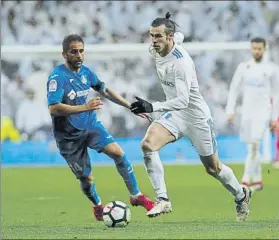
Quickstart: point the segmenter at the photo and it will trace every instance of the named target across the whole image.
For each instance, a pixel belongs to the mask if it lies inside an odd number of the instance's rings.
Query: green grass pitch
[[[269,165],[263,165],[264,191],[256,192],[252,197],[250,217],[247,222],[235,222],[235,205],[232,196],[224,189],[220,183],[206,173],[202,165],[176,165],[174,166],[165,166],[165,175],[169,193],[173,206],[173,212],[153,219],[147,219],[145,210],[140,207],[131,207],[132,217],[130,224],[125,228],[119,229],[109,229],[102,222],[98,222],[94,219],[89,201],[85,197],[80,190],[78,182],[67,167],[45,168],[2,168],[1,181],[1,234],[3,239],[59,239],[174,239],[197,238],[220,239],[228,238],[249,239],[254,238],[258,239],[279,238],[279,169],[274,169]],[[98,190],[104,204],[112,200],[120,200],[128,203],[129,195],[124,184],[113,166],[103,167],[93,165],[93,171]],[[152,198],[156,197],[142,165],[134,166],[141,190]],[[230,165],[240,180],[243,169],[243,165]]]

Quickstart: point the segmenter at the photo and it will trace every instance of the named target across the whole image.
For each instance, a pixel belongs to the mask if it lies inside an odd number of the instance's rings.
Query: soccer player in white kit
[[[263,139],[265,131],[269,128],[273,131],[276,128],[279,109],[278,105],[279,87],[278,88],[279,82],[278,67],[273,63],[267,60],[264,55],[266,48],[266,39],[256,37],[251,40],[251,47],[252,59],[239,64],[235,72],[231,83],[228,97],[226,110],[229,122],[233,121],[235,113],[235,108],[238,97],[241,91],[243,96],[241,114],[240,139],[248,144],[248,152],[245,163],[244,173],[242,179],[242,184],[249,186],[252,191],[259,190],[263,188],[261,169],[261,163],[260,144]]]
[[[249,206],[251,194],[248,187],[242,187],[229,167],[221,163],[218,157],[217,150],[217,145],[213,129],[213,122],[209,108],[203,98],[199,91],[199,87],[195,69],[195,65],[191,58],[185,49],[174,41],[174,36],[176,34],[176,24],[170,19],[170,14],[166,13],[166,18],[157,18],[152,22],[150,30],[153,52],[155,57],[157,72],[161,82],[166,98],[166,102],[160,102],[150,103],[136,96],[137,101],[131,104],[131,111],[136,114],[141,113],[162,112],[159,118],[151,123],[141,144],[145,167],[150,180],[157,196],[157,201],[153,208],[147,212],[147,217],[155,217],[163,213],[167,213],[172,211],[172,206],[168,196],[164,176],[164,169],[158,152],[164,145],[177,140],[187,135],[191,142],[199,154],[200,158],[208,173],[220,181],[229,192],[234,196],[236,204],[236,216],[237,220],[246,220],[249,213]]]

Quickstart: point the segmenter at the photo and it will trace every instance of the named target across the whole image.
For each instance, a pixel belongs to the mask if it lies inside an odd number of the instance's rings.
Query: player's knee
[[[213,164],[215,165],[205,166],[206,170],[207,173],[212,176],[216,176],[220,173],[222,168],[220,164]]]
[[[154,144],[152,144],[152,142],[148,139],[143,139],[141,143],[141,147],[144,152],[151,152],[156,151]]]

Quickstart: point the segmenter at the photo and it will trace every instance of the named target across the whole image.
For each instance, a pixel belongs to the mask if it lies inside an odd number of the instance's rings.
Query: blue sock
[[[132,165],[125,155],[120,159],[116,160],[115,161],[115,162],[117,169],[119,173],[122,177],[131,195],[136,195],[140,193],[140,191],[137,182],[136,177],[134,173]]]
[[[100,204],[101,200],[96,190],[96,186],[94,182],[91,186],[88,182],[85,182],[81,181],[81,186],[82,190],[89,200],[95,205],[96,205]]]

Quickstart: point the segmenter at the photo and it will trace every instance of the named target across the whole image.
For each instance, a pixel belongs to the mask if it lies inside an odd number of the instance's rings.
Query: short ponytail
[[[178,26],[175,22],[170,19],[171,15],[170,11],[165,14],[165,18],[157,18],[152,22],[151,26],[153,27],[157,27],[164,24],[166,28],[166,33],[175,33],[176,31],[176,26]]]
[[[165,16],[166,19],[168,19],[172,16],[171,15],[168,11]]]

